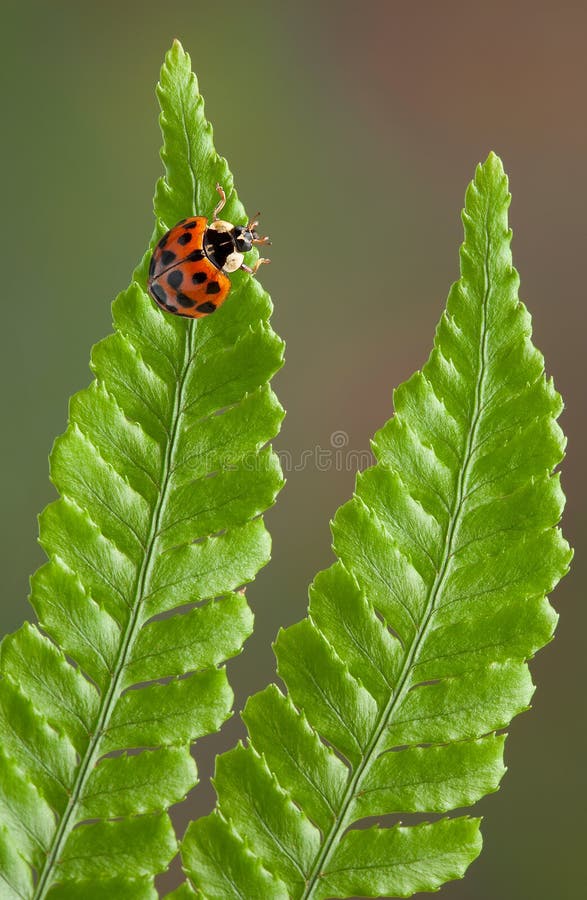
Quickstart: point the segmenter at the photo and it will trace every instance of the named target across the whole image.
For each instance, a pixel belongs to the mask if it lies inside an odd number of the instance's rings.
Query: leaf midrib
[[[367,746],[362,760],[348,784],[341,801],[340,811],[323,842],[322,849],[307,880],[305,890],[299,900],[312,900],[323,871],[328,864],[349,824],[349,812],[362,778],[367,775],[372,764],[379,754],[379,746],[394,711],[401,706],[408,689],[408,677],[417,654],[427,635],[438,597],[445,581],[453,549],[453,542],[458,528],[467,494],[465,483],[473,456],[473,452],[479,421],[483,411],[482,399],[487,361],[487,306],[491,288],[489,277],[489,262],[491,242],[488,225],[488,209],[483,220],[486,242],[483,271],[484,277],[481,334],[478,359],[478,373],[475,389],[475,399],[467,443],[459,476],[455,500],[446,533],[443,557],[436,577],[431,588],[420,631],[415,637],[399,676],[396,692],[392,694],[376,723],[371,740]]]
[[[156,556],[159,528],[166,508],[180,429],[179,426],[183,411],[185,386],[192,355],[195,324],[189,323],[186,333],[182,371],[176,384],[172,419],[162,472],[160,494],[153,510],[150,532],[138,577],[131,614],[122,641],[120,651],[110,686],[99,709],[94,731],[85,754],[81,761],[68,804],[57,829],[35,889],[33,900],[42,900],[51,886],[54,866],[74,826],[78,823],[76,812],[85,786],[99,755],[99,747],[121,693],[121,679],[142,623],[140,615],[144,601],[148,595],[149,581]]]
[[[187,374],[191,365],[194,353],[196,321],[187,323],[182,372],[175,385],[173,417],[162,472],[161,491],[153,512],[150,531],[135,593],[135,602],[123,640],[119,658],[112,682],[98,713],[98,726],[93,734],[84,758],[78,769],[78,775],[73,787],[70,799],[57,829],[44,866],[40,874],[32,900],[43,900],[51,884],[53,867],[76,821],[74,815],[81,798],[82,792],[97,757],[100,742],[120,694],[119,685],[125,666],[141,626],[139,613],[148,595],[148,583],[159,538],[159,528],[166,506],[171,478],[175,469],[175,457],[179,432],[179,423],[185,410],[184,395]],[[185,112],[185,94],[181,91],[181,117],[186,143],[186,162],[192,184],[193,210],[195,215],[199,182],[195,174]]]

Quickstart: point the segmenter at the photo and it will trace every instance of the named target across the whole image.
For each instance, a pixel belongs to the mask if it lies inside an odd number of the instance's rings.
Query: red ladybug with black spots
[[[225,300],[232,285],[227,275],[239,269],[255,274],[260,265],[270,261],[261,257],[252,268],[244,264],[244,254],[251,250],[253,245],[270,243],[268,237],[259,237],[256,232],[257,221],[251,221],[245,226],[236,226],[217,217],[226,203],[225,191],[218,183],[216,187],[221,199],[214,210],[211,223],[204,215],[183,219],[161,238],[154,251],[150,262],[148,280],[148,290],[151,296],[160,307],[170,313],[191,318],[200,318],[215,312]]]

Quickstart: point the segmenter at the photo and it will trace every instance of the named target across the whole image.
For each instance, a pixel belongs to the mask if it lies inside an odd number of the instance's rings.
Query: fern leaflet
[[[145,292],[147,253],[129,288],[113,304],[115,332],[94,348],[91,363],[97,380],[71,400],[69,427],[51,452],[51,476],[61,496],[40,517],[40,540],[50,560],[33,577],[31,601],[40,625],[26,624],[1,645],[0,716],[3,743],[0,761],[0,895],[4,898],[154,898],[154,876],[165,869],[176,852],[176,841],[166,808],[182,799],[197,780],[189,744],[199,737],[217,729],[230,713],[232,695],[222,662],[239,652],[253,621],[241,587],[267,562],[270,542],[259,514],[272,504],[283,480],[277,458],[266,444],[278,431],[283,413],[267,382],[282,363],[283,345],[269,327],[270,299],[250,276],[235,276],[231,296],[215,316],[196,322],[160,313]],[[216,202],[216,182],[224,185],[233,222],[247,221],[225,161],[216,154],[189,59],[177,41],[166,57],[159,86],[166,175],[157,184],[155,240],[184,216],[210,213]]]
[[[557,617],[545,597],[568,568],[571,552],[556,528],[564,504],[556,468],[565,443],[555,420],[563,404],[544,372],[542,355],[531,345],[530,317],[517,297],[518,277],[511,264],[507,182],[499,159],[493,153],[477,171],[466,198],[460,280],[452,287],[427,365],[394,393],[395,416],[374,437],[376,465],[358,476],[354,498],[339,510],[332,525],[337,562],[313,581],[307,619],[279,633],[275,650],[286,694],[275,684],[250,698],[243,714],[250,740],[219,757],[216,770],[217,810],[189,827],[181,851],[189,883],[207,900],[264,897],[273,900],[387,896],[406,897],[462,876],[481,848],[478,819],[443,814],[469,805],[497,788],[503,773],[503,728],[529,704],[533,689],[526,661],[552,637]],[[367,827],[370,816],[426,814],[425,822]]]

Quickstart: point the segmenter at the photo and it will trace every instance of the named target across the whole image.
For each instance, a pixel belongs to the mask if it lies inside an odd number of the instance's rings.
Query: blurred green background
[[[347,450],[364,451],[373,432],[392,414],[391,389],[425,362],[450,283],[457,277],[463,195],[476,163],[493,148],[503,158],[513,192],[514,259],[522,277],[522,295],[534,317],[535,338],[567,406],[562,423],[570,441],[563,476],[568,499],[564,530],[576,549],[574,569],[553,597],[561,618],[556,640],[532,665],[538,687],[532,711],[515,721],[507,746],[508,774],[499,793],[483,802],[485,850],[462,883],[445,886],[440,896],[473,900],[573,900],[584,896],[585,709],[583,675],[586,633],[584,544],[587,501],[579,461],[585,459],[584,382],[587,156],[586,75],[587,5],[574,2],[414,2],[298,0],[294,3],[113,2],[3,1],[0,41],[2,215],[1,259],[5,315],[1,338],[3,531],[0,547],[5,588],[0,626],[7,632],[27,616],[28,576],[44,559],[36,543],[36,514],[53,496],[45,462],[54,437],[65,428],[68,396],[88,383],[89,346],[110,331],[110,301],[126,284],[152,230],[151,197],[160,168],[155,84],[163,55],[175,36],[190,50],[214,127],[217,149],[229,159],[241,197],[251,213],[260,208],[273,241],[272,266],[260,273],[275,302],[274,326],[288,343],[287,364],[274,383],[288,414],[276,447],[297,462],[303,450],[330,449],[334,432],[344,432]],[[256,614],[256,634],[230,669],[238,704],[273,677],[271,642],[278,629],[304,615],[308,582],[331,561],[328,519],[352,491],[354,471],[310,463],[288,472],[288,484],[267,519],[274,541],[274,560],[247,593]],[[179,824],[212,808],[208,779],[214,754],[242,734],[235,719],[218,735],[201,742],[198,755],[203,781],[177,814]],[[176,865],[161,884],[176,885],[180,872]],[[359,243],[366,226],[369,230],[369,255]]]

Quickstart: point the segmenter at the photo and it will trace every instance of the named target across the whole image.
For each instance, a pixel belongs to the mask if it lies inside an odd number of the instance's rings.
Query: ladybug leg
[[[213,221],[218,221],[218,215],[225,205],[226,203],[226,196],[223,187],[217,182],[216,190],[220,196],[220,200],[215,208],[213,212]]]
[[[252,275],[255,275],[260,266],[264,264],[269,264],[272,260],[265,258],[259,258],[252,268],[245,264],[241,264],[240,268]]]
[[[246,230],[252,234],[253,238],[252,243],[255,244],[270,244],[271,242],[268,236],[260,237],[256,234],[255,230],[259,223],[257,218],[260,216],[260,212],[257,212],[253,218],[248,222],[246,226]]]

